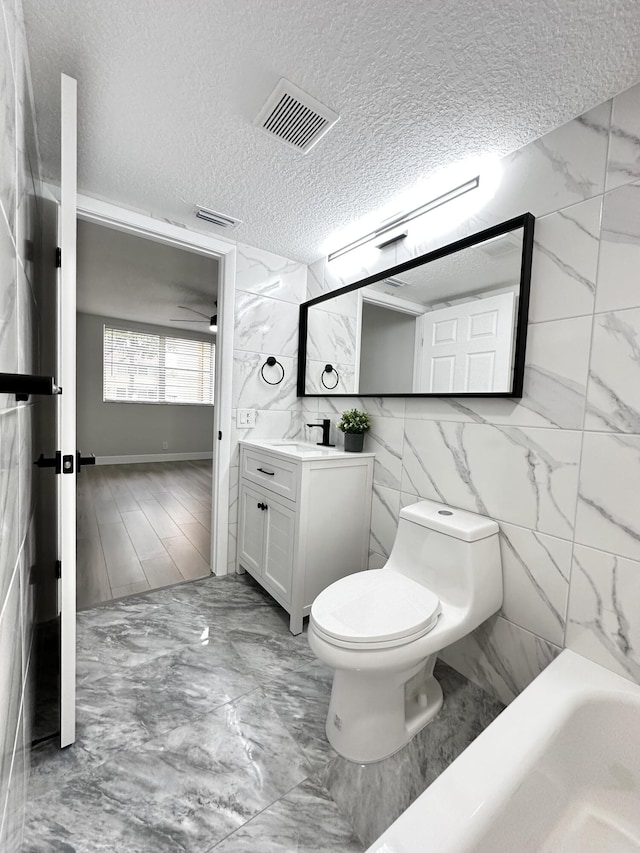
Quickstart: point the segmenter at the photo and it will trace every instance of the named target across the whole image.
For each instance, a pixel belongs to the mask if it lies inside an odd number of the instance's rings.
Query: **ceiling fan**
[[[178,305],[177,307],[181,309],[186,310],[199,315],[205,319],[193,319],[171,318],[169,322],[190,323],[208,323],[210,331],[217,331],[217,314],[209,315],[187,306]],[[217,302],[215,304],[217,308]]]

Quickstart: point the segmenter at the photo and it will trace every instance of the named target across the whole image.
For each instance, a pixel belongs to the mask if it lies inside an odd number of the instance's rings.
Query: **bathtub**
[[[565,649],[440,776],[366,852],[371,853],[537,853],[631,853],[640,851],[640,687],[572,652]]]

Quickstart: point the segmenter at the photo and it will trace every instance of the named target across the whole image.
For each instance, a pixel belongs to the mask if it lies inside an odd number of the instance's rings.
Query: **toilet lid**
[[[399,573],[381,569],[355,573],[336,582],[322,592],[313,602],[311,612],[312,618],[321,631],[331,637],[353,643],[382,642],[425,633],[435,625],[440,611],[439,598],[427,588]]]

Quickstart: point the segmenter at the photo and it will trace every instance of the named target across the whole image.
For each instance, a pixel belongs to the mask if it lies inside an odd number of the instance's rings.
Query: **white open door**
[[[433,393],[461,393],[506,392],[511,386],[513,346],[513,320],[515,308],[515,299],[513,291],[495,296],[487,297],[428,312],[422,316],[422,347],[417,359],[417,385],[413,391]]]
[[[57,364],[56,378],[63,391],[58,398],[57,424],[58,436],[57,446],[61,454],[61,474],[56,478],[58,483],[58,557],[61,568],[59,607],[60,611],[60,712],[61,748],[75,742],[76,612],[76,207],[77,183],[77,82],[69,76],[61,75],[61,198],[58,227],[59,249]]]

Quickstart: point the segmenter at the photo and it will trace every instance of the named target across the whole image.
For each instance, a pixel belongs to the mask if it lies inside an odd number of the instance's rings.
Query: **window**
[[[211,342],[173,337],[104,326],[103,374],[104,378],[103,401],[124,401],[149,403],[192,404],[213,405],[213,395],[215,346]]]

